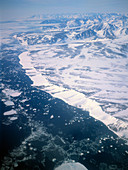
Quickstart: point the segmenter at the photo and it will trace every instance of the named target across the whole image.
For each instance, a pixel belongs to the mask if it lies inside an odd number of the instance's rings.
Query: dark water
[[[61,100],[54,98],[46,92],[41,91],[37,88],[32,86],[32,83],[28,76],[26,76],[24,71],[19,63],[18,55],[24,50],[20,48],[16,48],[16,42],[10,45],[16,49],[12,50],[5,45],[2,45],[2,53],[0,61],[1,81],[1,103],[0,102],[1,110],[0,118],[1,122],[0,127],[0,163],[1,169],[17,169],[21,170],[26,169],[37,170],[35,169],[51,170],[65,161],[72,160],[79,162],[86,166],[90,170],[102,169],[106,170],[111,169],[120,169],[124,170],[128,169],[128,147],[123,140],[120,139],[102,123],[89,116],[88,112],[78,109],[67,104]],[[5,88],[21,91],[20,95],[16,97],[10,97],[14,104],[14,106],[6,106],[2,100],[2,99],[6,99],[2,91]],[[4,116],[3,113],[12,109],[17,110],[17,119],[12,121],[9,116]]]

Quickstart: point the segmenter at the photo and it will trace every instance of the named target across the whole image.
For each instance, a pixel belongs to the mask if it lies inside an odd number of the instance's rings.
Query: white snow
[[[39,74],[38,70],[37,72],[35,68],[33,68],[33,65],[30,57],[28,53],[29,52],[24,52],[19,55],[20,60],[20,64],[23,65],[24,70],[25,69],[30,69],[31,71],[31,72],[27,72],[27,76],[28,74],[30,76],[32,81],[34,82],[33,85],[36,86],[40,86],[44,84],[46,85],[50,85],[49,84],[45,77],[42,76],[40,72]],[[33,72],[35,74],[31,76],[30,73]]]
[[[124,110],[118,112],[114,114],[115,117],[122,118],[126,119],[128,122],[128,109]]]

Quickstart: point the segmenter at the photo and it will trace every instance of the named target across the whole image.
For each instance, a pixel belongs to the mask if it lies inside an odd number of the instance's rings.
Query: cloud
[[[17,16],[24,15],[28,16],[40,13],[40,14],[49,13],[81,13],[96,12],[100,13],[107,12],[117,12],[128,13],[128,0],[0,0],[0,12],[8,17],[12,15]]]

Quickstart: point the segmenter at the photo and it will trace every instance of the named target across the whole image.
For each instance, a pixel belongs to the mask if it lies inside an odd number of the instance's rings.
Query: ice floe
[[[54,169],[57,170],[87,170],[87,168],[80,163],[78,162],[68,163],[66,162],[64,163],[58,167]]]
[[[17,90],[15,90],[7,88],[1,91],[6,94],[8,96],[15,97],[17,97],[22,93]]]
[[[3,114],[4,116],[8,116],[13,115],[18,113],[13,109],[12,110],[4,112]]]
[[[13,106],[14,104],[14,102],[8,100],[4,102],[5,104],[5,105],[9,106]]]
[[[16,117],[12,117],[9,119],[13,121],[19,119]]]

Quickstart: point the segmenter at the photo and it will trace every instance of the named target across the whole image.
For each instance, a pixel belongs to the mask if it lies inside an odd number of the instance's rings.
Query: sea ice
[[[7,100],[5,103],[4,101],[5,105],[9,106],[13,106],[14,104],[14,102]]]
[[[87,168],[78,162],[74,162],[72,163],[64,163],[58,167],[54,169],[57,170],[87,170]]]
[[[5,113],[2,115],[7,116],[13,115],[18,113],[13,109],[12,110],[4,112]]]
[[[1,91],[6,94],[8,96],[15,97],[17,97],[22,93],[17,90],[15,90],[7,88]]]

